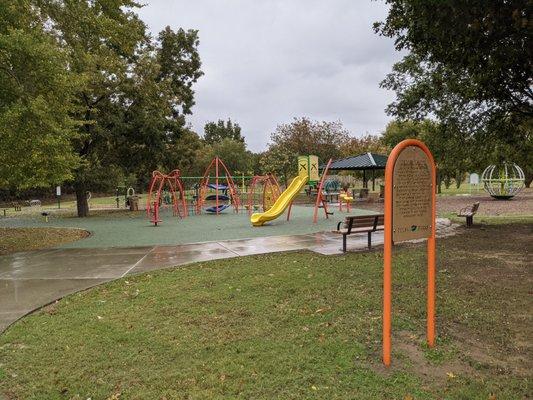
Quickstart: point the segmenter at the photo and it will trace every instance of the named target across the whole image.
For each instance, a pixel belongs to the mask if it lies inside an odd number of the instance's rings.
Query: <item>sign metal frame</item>
[[[430,233],[427,239],[427,319],[426,332],[428,347],[434,347],[435,343],[435,297],[436,285],[435,281],[436,271],[436,229],[435,225],[436,209],[436,198],[435,194],[436,182],[436,169],[433,157],[427,146],[421,141],[414,139],[407,139],[395,146],[388,158],[385,173],[384,252],[383,299],[383,324],[382,328],[383,362],[388,367],[391,362],[391,331],[392,309],[392,257],[393,235],[393,187],[394,167],[399,156],[407,147],[414,146],[419,148],[426,154],[431,170],[431,222]]]

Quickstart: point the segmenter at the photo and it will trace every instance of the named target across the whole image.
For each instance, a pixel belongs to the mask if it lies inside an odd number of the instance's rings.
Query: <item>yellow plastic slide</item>
[[[264,223],[275,219],[282,215],[293,199],[301,190],[308,180],[308,176],[302,177],[299,176],[295,178],[287,188],[279,197],[270,209],[263,213],[255,213],[251,215],[251,222],[253,226],[262,226]]]

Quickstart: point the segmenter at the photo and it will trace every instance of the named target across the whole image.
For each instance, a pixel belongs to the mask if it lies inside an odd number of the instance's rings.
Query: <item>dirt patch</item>
[[[445,386],[448,381],[456,379],[460,377],[479,377],[477,371],[465,360],[455,357],[454,358],[437,362],[430,362],[425,353],[422,344],[425,339],[406,332],[398,332],[394,341],[394,347],[405,357],[409,360],[409,368],[418,376],[422,378],[424,382],[434,385]]]
[[[454,299],[442,299],[450,308],[441,322],[443,332],[461,345],[462,351],[467,359],[484,367],[493,368],[515,375],[528,376],[533,368],[533,352],[531,340],[531,328],[533,321],[530,310],[533,309],[532,295],[533,279],[533,224],[514,224],[510,225],[476,227],[466,236],[449,238],[447,248],[456,248],[442,253],[446,277],[445,288],[447,295],[454,295]],[[447,288],[453,287],[453,292]]]
[[[533,224],[522,223],[518,224],[486,225],[457,229],[461,234],[438,241],[437,326],[438,343],[434,350],[428,350],[424,343],[425,337],[421,327],[414,332],[399,331],[393,332],[392,339],[393,360],[390,368],[386,368],[380,363],[371,363],[374,370],[386,376],[407,370],[415,374],[428,386],[443,388],[453,382],[461,382],[465,377],[483,381],[495,377],[507,377],[526,381],[530,379],[533,366],[532,326],[533,292]],[[376,347],[372,357],[381,359],[380,349]],[[415,247],[417,244],[402,244],[407,247]]]
[[[448,213],[456,213],[462,208],[471,205],[475,202],[480,202],[479,215],[491,216],[508,215],[533,215],[533,189],[524,189],[521,193],[510,200],[497,200],[484,193],[475,194],[466,196],[464,195],[443,195],[437,196],[437,214],[442,215]],[[354,207],[363,209],[367,209],[380,212],[383,212],[383,202],[370,201],[368,202],[358,202],[354,203]]]

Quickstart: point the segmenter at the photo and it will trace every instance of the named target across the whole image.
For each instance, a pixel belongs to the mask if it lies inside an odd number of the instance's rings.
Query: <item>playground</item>
[[[527,247],[531,245],[532,192],[526,189],[512,201],[493,199],[480,193],[446,193],[435,199],[438,258],[446,260],[436,277],[439,293],[437,341],[428,347],[423,330],[425,298],[419,294],[425,276],[418,272],[427,255],[423,243],[409,242],[395,246],[394,276],[395,300],[402,304],[394,315],[394,363],[388,368],[380,363],[380,343],[383,261],[383,245],[387,240],[382,227],[364,228],[348,238],[348,252],[343,251],[338,231],[344,218],[378,221],[388,209],[380,187],[347,190],[341,176],[327,174],[332,160],[321,167],[315,156],[300,156],[297,175],[284,189],[273,175],[233,177],[221,159],[213,159],[202,177],[183,177],[178,169],[167,173],[154,171],[147,192],[141,195],[131,188],[120,198],[91,198],[94,214],[89,218],[74,218],[71,204],[24,207],[0,219],[0,230],[14,236],[6,246],[0,239],[0,249],[9,255],[0,257],[0,277],[4,290],[0,299],[7,308],[0,317],[2,360],[0,367],[0,389],[11,398],[91,396],[95,398],[179,398],[184,391],[191,397],[316,398],[397,398],[401,399],[462,398],[526,398],[530,392],[531,349],[523,339],[530,321],[519,312],[528,307]],[[459,211],[472,206],[482,204],[473,227],[466,227]],[[366,247],[369,228],[375,249]],[[62,364],[48,365],[51,356]],[[480,275],[479,286],[470,284]],[[503,234],[508,240],[493,240]]]
[[[126,215],[100,215],[85,219],[52,217],[46,222],[39,216],[32,218],[0,219],[0,227],[51,227],[78,228],[90,232],[89,236],[81,240],[65,244],[61,247],[87,248],[98,247],[130,247],[134,246],[182,244],[222,240],[251,238],[297,234],[306,234],[332,229],[333,220],[322,218],[316,224],[312,224],[313,212],[313,207],[295,206],[292,211],[290,222],[283,219],[276,220],[258,229],[253,229],[250,223],[249,216],[244,213],[237,214],[230,212],[222,213],[217,216],[204,214],[176,220],[171,211],[164,211],[161,216],[165,220],[156,227],[149,223],[145,213],[141,211]],[[351,214],[375,214],[372,210],[354,209]]]

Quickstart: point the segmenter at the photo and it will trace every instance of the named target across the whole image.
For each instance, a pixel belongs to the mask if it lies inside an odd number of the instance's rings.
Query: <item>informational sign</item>
[[[309,163],[308,156],[299,156],[298,159],[298,176],[303,178],[304,177],[308,178],[309,174]]]
[[[416,146],[409,146],[401,151],[396,160],[393,173],[393,203],[392,207],[393,213],[393,241],[398,242],[415,239],[427,238],[431,235],[432,217],[432,202],[433,190],[430,160],[421,148]]]
[[[319,163],[318,156],[314,155],[310,155],[309,158],[309,181],[312,182],[317,182],[320,180],[319,171]]]
[[[430,348],[435,346],[435,337],[436,259],[435,194],[436,170],[431,152],[423,142],[415,139],[406,139],[395,146],[388,157],[385,173],[384,236],[383,273],[383,363],[388,367],[391,362],[392,295],[392,265],[393,243],[413,239],[427,238],[427,312],[426,325],[427,343]]]
[[[56,196],[59,196],[57,197],[61,196],[61,188],[60,186],[56,186]]]
[[[472,185],[478,185],[479,183],[479,175],[476,173],[471,173],[469,177],[469,183]]]

